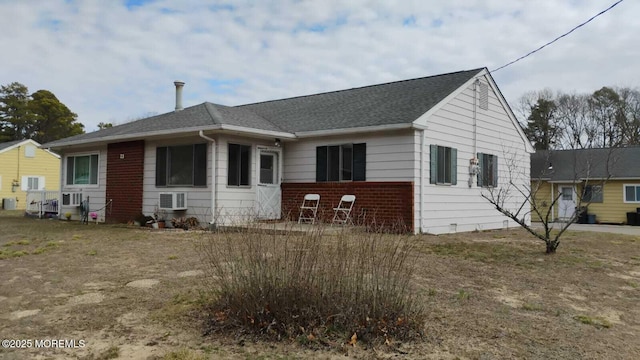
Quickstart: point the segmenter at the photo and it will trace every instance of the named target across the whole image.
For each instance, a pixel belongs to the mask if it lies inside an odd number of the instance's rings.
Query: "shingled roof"
[[[398,124],[412,122],[436,105],[483,69],[470,70],[395,82],[324,93],[245,105],[239,107],[254,112],[271,121],[283,129],[294,133],[298,132]]]
[[[207,102],[184,109],[146,118],[94,132],[75,136],[47,143],[43,147],[54,148],[68,145],[118,141],[125,138],[141,138],[161,133],[171,132],[176,133],[197,130],[210,130],[221,129],[226,125],[258,132],[267,131],[291,134],[291,137],[300,132],[370,127],[383,125],[410,124],[484,69],[485,68],[463,71],[414,79],[317,94],[230,107]]]
[[[0,151],[1,151],[10,147],[23,141],[25,140],[15,140],[13,141],[12,141],[0,143]]]
[[[640,178],[640,166],[637,161],[640,157],[640,147],[624,147],[620,148],[608,148],[565,150],[540,150],[531,155],[531,179],[543,179],[555,182],[570,182],[591,179],[625,179]]]

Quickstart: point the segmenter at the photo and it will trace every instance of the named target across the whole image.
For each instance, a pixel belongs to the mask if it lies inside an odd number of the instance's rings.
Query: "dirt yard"
[[[28,347],[19,349],[0,348],[0,359],[114,359],[248,359],[343,358],[347,355],[354,358],[463,359],[640,359],[640,237],[579,232],[569,232],[555,255],[545,256],[543,244],[519,229],[440,236],[415,236],[419,266],[415,281],[428,313],[423,342],[399,345],[400,350],[368,349],[358,345],[320,351],[307,349],[293,341],[278,343],[256,343],[245,339],[203,337],[198,324],[190,315],[197,306],[204,283],[203,268],[195,243],[217,235],[201,232],[152,231],[133,227],[108,225],[82,225],[75,222],[26,219],[15,213],[0,212],[0,339],[14,340],[7,345]],[[53,348],[53,340],[67,340],[64,348]]]

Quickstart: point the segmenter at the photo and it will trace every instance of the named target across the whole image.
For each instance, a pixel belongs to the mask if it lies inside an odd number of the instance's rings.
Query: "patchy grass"
[[[29,219],[0,212],[0,322],[3,332],[17,338],[66,338],[87,340],[87,347],[79,349],[0,349],[0,358],[97,359],[118,352],[118,358],[193,359],[205,358],[244,359],[387,358],[420,359],[425,358],[555,358],[570,359],[593,358],[637,358],[640,351],[638,303],[640,276],[640,243],[636,237],[608,234],[569,232],[555,255],[544,255],[544,244],[518,229],[437,236],[411,236],[416,267],[411,280],[412,290],[425,310],[424,337],[415,342],[402,342],[390,337],[388,343],[368,345],[358,335],[354,342],[346,329],[334,324],[325,327],[325,334],[307,332],[273,341],[258,340],[247,333],[222,331],[204,336],[207,312],[203,312],[203,305],[211,302],[211,294],[206,291],[216,281],[201,274],[208,271],[200,258],[199,243],[221,241],[221,234],[150,231],[143,228],[118,225],[83,225],[76,222]],[[155,280],[150,287],[134,287],[127,284],[143,280]],[[328,244],[336,239],[327,235],[320,243]],[[348,242],[357,245],[361,238],[351,237]],[[244,238],[238,233],[233,239],[239,241]]]
[[[205,360],[208,358],[204,355],[196,352],[192,350],[183,348],[179,350],[169,352],[162,357],[163,360]]]
[[[536,303],[527,302],[522,305],[522,309],[526,310],[527,311],[544,311],[544,306],[540,304]]]
[[[586,315],[576,315],[574,318],[578,321],[584,324],[591,325],[600,328],[611,328],[611,323],[604,319],[597,317],[593,317]]]

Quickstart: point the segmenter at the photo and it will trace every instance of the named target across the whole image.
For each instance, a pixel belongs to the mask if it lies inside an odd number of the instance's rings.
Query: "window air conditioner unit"
[[[69,206],[80,206],[82,202],[82,193],[80,192],[72,192],[70,193],[63,193],[62,196],[62,205]]]
[[[187,210],[187,198],[186,193],[182,192],[173,192],[169,193],[159,193],[159,208],[166,210]]]

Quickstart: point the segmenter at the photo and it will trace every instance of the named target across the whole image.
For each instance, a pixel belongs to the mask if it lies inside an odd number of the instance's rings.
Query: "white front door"
[[[256,206],[258,218],[271,220],[276,219],[280,219],[281,215],[281,198],[280,175],[280,162],[281,154],[280,150],[272,149],[259,149],[258,154],[257,179],[258,177]]]
[[[558,217],[561,219],[568,219],[574,216],[576,208],[576,193],[574,185],[563,186],[559,186],[560,197],[558,201]]]

